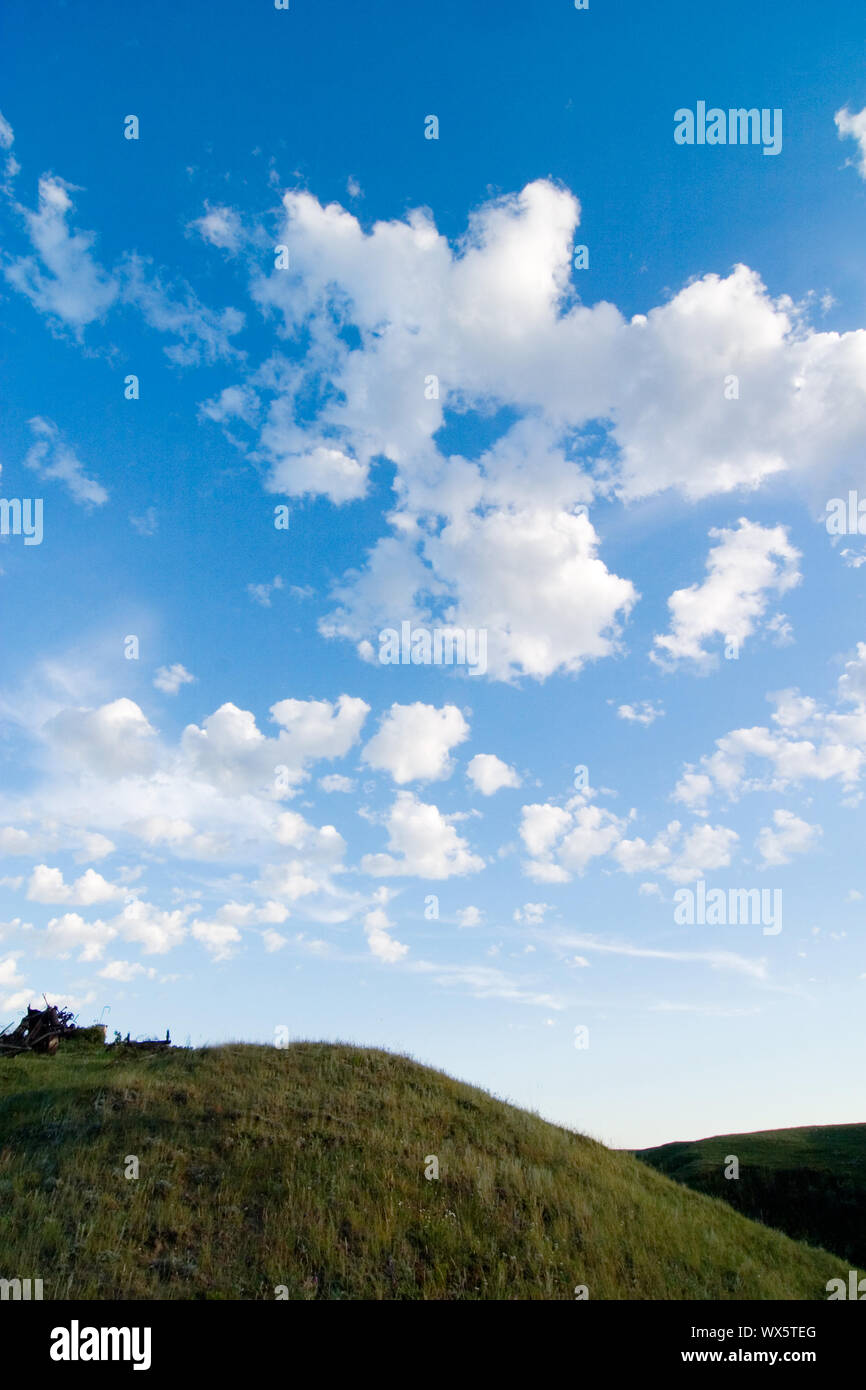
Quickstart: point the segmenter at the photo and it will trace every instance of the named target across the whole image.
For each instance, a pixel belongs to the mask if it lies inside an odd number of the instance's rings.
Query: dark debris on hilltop
[[[12,1057],[26,1053],[54,1056],[62,1041],[105,1044],[106,1028],[104,1024],[79,1026],[72,1011],[49,1003],[46,998],[44,1008],[40,1009],[30,1006],[15,1028],[10,1023],[0,1030],[0,1056]],[[172,1048],[168,1030],[164,1039],[131,1040],[128,1034],[124,1040],[118,1032],[110,1047],[139,1052],[152,1053]]]

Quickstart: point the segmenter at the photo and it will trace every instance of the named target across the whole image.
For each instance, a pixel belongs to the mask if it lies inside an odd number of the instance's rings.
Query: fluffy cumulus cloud
[[[467,775],[473,787],[487,797],[504,788],[515,788],[521,786],[521,779],[517,771],[493,754],[477,754],[470,761],[467,767]]]
[[[138,945],[146,954],[169,952],[189,937],[217,959],[224,960],[241,945],[234,933],[279,925],[300,898],[310,920],[344,921],[364,908],[366,897],[356,888],[340,886],[347,843],[333,824],[318,826],[283,805],[309,777],[312,763],[341,757],[357,742],[368,708],[364,701],[344,695],[334,702],[285,699],[271,708],[274,737],[261,732],[252,713],[228,704],[169,741],[160,735],[135,702],[124,698],[95,708],[66,707],[30,730],[44,747],[43,780],[24,797],[0,793],[0,850],[37,861],[26,879],[28,900],[82,910],[56,919],[40,941],[54,949],[81,936],[93,957],[115,936]],[[234,864],[255,900],[208,910],[145,903],[138,880],[144,862]],[[92,860],[113,854],[118,843],[137,867],[106,876],[90,867],[72,879],[44,857],[49,853],[67,853]],[[103,926],[84,920],[93,907],[99,907]]]
[[[128,698],[121,698],[95,709],[65,709],[54,716],[46,730],[53,746],[60,757],[98,776],[110,778],[145,772],[153,768],[156,757],[156,732],[138,705]]]
[[[192,723],[184,730],[181,742],[182,757],[191,772],[216,785],[241,791],[261,789],[266,785],[288,788],[303,780],[307,763],[324,758],[331,759],[344,756],[356,741],[370,707],[363,700],[343,695],[336,702],[283,699],[270,708],[271,720],[280,727],[276,738],[269,738],[259,730],[253,713],[228,702],[205,719],[200,727]]]
[[[365,647],[379,630],[405,618],[486,633],[489,677],[544,679],[614,653],[638,596],[631,581],[607,567],[590,511],[596,499],[631,501],[674,489],[693,500],[757,487],[785,472],[808,487],[825,478],[856,480],[866,440],[866,331],[819,332],[809,324],[809,306],[771,295],[755,271],[740,264],[727,275],[706,274],[629,319],[607,301],[585,306],[575,292],[571,258],[582,212],[572,191],[543,178],[473,211],[463,236],[451,244],[425,210],[364,229],[352,212],[302,191],[285,192],[277,235],[289,252],[288,267],[250,270],[249,297],[280,340],[263,362],[249,363],[233,344],[245,318],[236,308],[210,309],[182,282],[171,282],[137,253],[109,273],[95,263],[91,235],[70,231],[71,188],[46,175],[35,214],[19,209],[36,254],[8,262],[5,273],[39,308],[80,332],[120,297],[174,343],[166,351],[178,365],[237,363],[239,380],[225,382],[201,413],[232,432],[276,494],[321,496],[340,506],[366,496],[373,471],[384,458],[396,470],[388,529],[337,586],[321,632]],[[703,586],[674,595],[671,633],[659,639],[659,653],[700,661],[726,607],[723,577],[711,575]],[[274,244],[267,221],[252,219],[248,235],[235,208],[208,204],[194,229],[223,252],[237,251],[247,235]],[[488,446],[469,457],[446,451],[441,426],[476,417],[501,421]],[[763,613],[759,575],[745,595],[744,627],[751,632]],[[863,116],[838,112],[839,133],[859,135]]]
[[[192,937],[203,945],[215,961],[221,962],[230,959],[240,944],[242,939],[240,931],[230,923],[201,920],[195,920],[190,927]]]
[[[476,872],[484,868],[484,860],[472,852],[466,840],[460,836],[453,823],[454,817],[445,815],[435,805],[422,802],[411,792],[399,792],[386,819],[389,852],[364,855],[362,866],[365,872],[375,877],[416,876],[432,880],[440,880]]]
[[[286,192],[281,240],[290,249],[290,267],[254,277],[251,297],[289,343],[305,342],[304,358],[277,351],[233,388],[252,453],[268,465],[267,487],[289,495],[321,494],[340,504],[365,494],[371,470],[383,456],[396,468],[396,499],[389,530],[338,589],[323,632],[363,643],[399,616],[487,631],[490,675],[501,680],[571,671],[612,651],[637,596],[631,583],[607,569],[586,507],[599,493],[631,500],[674,488],[692,500],[758,486],[778,474],[853,473],[866,441],[866,332],[819,333],[810,326],[806,307],[770,295],[757,274],[742,264],[726,276],[706,275],[682,288],[666,302],[627,319],[609,302],[587,307],[574,294],[570,262],[581,210],[572,192],[543,179],[477,209],[456,246],[446,241],[426,211],[364,230],[355,216],[337,204],[322,205],[308,192]],[[474,413],[491,417],[500,409],[510,412],[495,441],[476,458],[444,453],[436,437],[443,424]]]
[[[209,365],[215,378],[198,416],[207,431],[218,425],[244,451],[273,497],[316,497],[344,508],[394,479],[382,530],[335,580],[319,630],[370,657],[380,629],[410,623],[484,635],[487,676],[503,682],[540,681],[622,653],[638,590],[605,550],[603,516],[672,489],[690,502],[758,488],[783,474],[802,487],[859,468],[866,442],[866,332],[817,333],[804,306],[772,295],[748,267],[697,279],[630,319],[609,302],[587,307],[576,298],[570,265],[581,209],[570,191],[546,179],[478,208],[458,242],[449,243],[425,211],[364,229],[353,214],[301,191],[284,194],[277,239],[290,247],[289,269],[262,273],[271,257],[249,259],[251,302],[275,336],[266,360],[253,363],[236,345],[246,318],[234,308],[208,309],[190,287],[135,253],[110,270],[97,263],[94,235],[76,231],[71,186],[46,175],[35,212],[16,205],[29,251],[4,259],[6,280],[51,321],[81,339],[120,301],[166,338],[176,366]],[[766,724],[733,729],[683,769],[672,794],[683,819],[644,823],[645,810],[613,808],[595,790],[560,799],[535,789],[517,814],[511,798],[479,802],[523,782],[516,768],[491,752],[474,753],[435,805],[421,787],[449,780],[471,732],[465,703],[378,703],[375,728],[366,728],[371,705],[359,698],[281,699],[262,712],[220,697],[174,733],[165,696],[201,689],[181,663],[160,667],[129,694],[67,686],[61,700],[41,696],[19,720],[37,751],[28,794],[0,788],[0,851],[23,860],[17,886],[34,910],[0,927],[4,941],[83,966],[120,985],[155,977],[152,960],[186,945],[195,959],[228,962],[252,941],[261,961],[304,939],[287,921],[351,924],[374,960],[498,997],[560,1005],[486,968],[416,962],[390,914],[400,877],[436,882],[480,873],[493,856],[477,853],[469,828],[509,818],[499,860],[515,854],[544,896],[588,873],[635,875],[635,895],[662,897],[656,880],[683,884],[731,865],[742,842],[712,806],[758,788],[778,793],[809,780],[838,783],[849,803],[857,798],[866,752],[866,642],[852,652],[829,704],[791,689],[774,695]],[[712,532],[705,574],[670,595],[668,631],[655,636],[652,657],[661,667],[708,670],[725,639],[785,638],[778,600],[799,582],[798,555],[784,526],[740,521]],[[87,507],[108,497],[51,421],[36,417],[27,465]],[[241,266],[265,227],[221,204],[207,205],[190,230]],[[817,847],[821,828],[778,808],[755,841],[763,866],[781,866]],[[617,719],[648,729],[664,713],[656,699],[614,704]],[[246,595],[265,609],[285,586],[264,561]],[[16,998],[28,982],[17,951],[0,962],[0,992]],[[318,794],[383,791],[368,770],[388,774],[384,807],[332,794],[324,815],[315,811]],[[535,901],[514,909],[513,920],[538,937],[551,904]],[[451,909],[459,927],[479,927],[489,919],[480,905]],[[152,880],[181,865],[183,882],[161,900]],[[840,133],[861,139],[860,118],[841,112]],[[352,855],[356,814],[366,820],[364,854]],[[685,960],[699,957],[623,947],[621,953]],[[286,589],[267,621],[301,591]],[[622,743],[645,738],[618,725]],[[0,148],[13,139],[0,117]],[[582,941],[588,954],[615,948]],[[383,674],[363,669],[371,690]],[[329,766],[354,754],[350,769]]]
[[[368,947],[372,955],[387,964],[392,964],[404,958],[409,953],[409,946],[397,940],[390,934],[394,924],[389,918],[385,909],[390,897],[390,891],[385,887],[380,887],[374,894],[374,906],[364,915],[363,924]]]
[[[108,962],[98,973],[100,977],[118,983],[130,983],[138,977],[154,978],[156,970],[144,966],[139,962],[131,962],[120,959]]]
[[[162,909],[143,901],[137,900],[126,905],[118,916],[110,925],[125,941],[137,943],[145,954],[166,954],[182,943],[187,933],[188,908]]]
[[[674,797],[700,815],[714,796],[735,800],[752,791],[780,791],[809,782],[839,782],[848,804],[854,804],[862,795],[859,785],[866,760],[866,643],[857,643],[856,655],[847,662],[838,683],[838,699],[832,707],[791,689],[768,696],[773,709],[771,724],[738,728],[716,740],[714,752],[704,755],[698,765],[687,765],[675,789]]]
[[[764,864],[768,866],[779,866],[789,863],[795,855],[804,853],[813,849],[822,832],[820,827],[809,824],[788,810],[778,809],[773,814],[773,827],[763,827],[760,831],[756,843]]]
[[[797,567],[799,552],[790,544],[785,527],[766,528],[741,518],[736,529],[714,529],[710,534],[719,541],[708,553],[706,578],[702,584],[675,591],[668,600],[671,616],[671,631],[654,639],[653,659],[663,665],[688,661],[704,671],[717,662],[718,654],[707,650],[705,643],[712,638],[735,643],[737,652],[765,616],[770,595],[781,595],[799,583],[801,576]]]
[[[525,903],[522,908],[514,909],[513,918],[516,922],[523,922],[529,925],[540,925],[544,920],[546,912],[550,910],[550,904],[544,903]]]
[[[453,748],[468,738],[470,729],[460,710],[452,704],[441,708],[417,702],[411,705],[394,704],[382,718],[377,731],[363,750],[363,761],[374,769],[388,772],[396,783],[401,785],[411,781],[434,781],[449,777],[454,767],[449,755]]]
[[[546,803],[523,806],[520,836],[530,857],[525,866],[528,875],[539,882],[564,883],[570,879],[573,871],[582,873],[591,859],[605,854],[620,840],[624,824],[614,815],[593,805],[581,797],[574,797],[563,807]]]
[[[529,857],[524,864],[524,872],[538,883],[567,884],[576,874],[581,877],[596,859],[629,874],[659,872],[673,882],[690,882],[705,873],[729,865],[739,837],[729,828],[699,823],[687,829],[673,820],[650,841],[627,834],[630,817],[621,817],[596,803],[586,794],[579,794],[561,806],[550,803],[536,803],[523,807],[519,834]],[[525,910],[522,916],[531,921]]]
[[[34,868],[27,885],[27,897],[32,901],[42,903],[62,903],[85,907],[112,901],[125,896],[127,891],[122,887],[112,884],[96,871],[89,869],[72,884],[66,884],[61,870],[41,864]]]
[[[168,695],[176,695],[183,685],[195,682],[195,677],[187,671],[183,665],[178,662],[169,667],[160,667],[156,672],[153,683],[155,688]]]
[[[66,958],[77,952],[76,959],[86,963],[97,961],[118,933],[117,927],[102,920],[87,921],[76,912],[68,912],[49,920],[46,927],[39,932],[36,946],[37,954]]]
[[[342,695],[336,701],[285,699],[272,706],[271,714],[280,728],[280,740],[292,764],[302,766],[308,761],[341,758],[347,754],[357,741],[370,708],[363,699]]]

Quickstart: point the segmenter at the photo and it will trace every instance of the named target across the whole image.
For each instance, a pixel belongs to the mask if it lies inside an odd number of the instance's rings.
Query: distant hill
[[[301,1043],[286,1048],[239,1045],[131,1056],[96,1046],[0,1061],[0,1277],[43,1278],[45,1299],[273,1299],[279,1285],[291,1299],[574,1299],[577,1285],[587,1285],[590,1299],[825,1299],[828,1279],[847,1275],[845,1262],[749,1221],[719,1201],[689,1191],[628,1154],[611,1150],[401,1056],[345,1045]],[[439,1180],[424,1177],[432,1155],[439,1161]]]
[[[673,1143],[636,1152],[639,1159],[697,1192],[721,1198],[742,1213],[795,1238],[833,1251],[866,1272],[866,1124],[860,1124],[796,1128],[712,1137],[692,1142]],[[725,1157],[731,1153],[739,1157],[739,1179],[724,1178]]]

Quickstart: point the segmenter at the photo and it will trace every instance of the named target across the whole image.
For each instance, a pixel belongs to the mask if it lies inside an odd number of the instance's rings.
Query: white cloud
[[[503,788],[515,788],[521,786],[521,779],[515,769],[494,755],[486,754],[476,754],[467,765],[467,775],[475,788],[485,796],[489,796]]]
[[[289,496],[323,495],[336,505],[363,498],[367,489],[368,470],[349,454],[320,442],[303,448],[299,427],[287,424],[282,418],[277,407],[272,407],[269,420],[262,431],[262,447],[274,464],[266,485],[269,491]]]
[[[550,1009],[560,1010],[566,1007],[563,1000],[550,994],[523,987],[500,970],[493,967],[478,965],[440,965],[425,961],[418,961],[406,967],[417,972],[432,975],[436,983],[444,986],[459,985],[465,987],[474,997],[486,999],[491,998],[517,1003],[524,1003]]]
[[[654,638],[653,660],[665,666],[686,660],[705,670],[717,662],[717,654],[706,651],[705,640],[718,635],[723,641],[733,639],[740,645],[757,629],[766,611],[769,593],[782,594],[797,584],[801,577],[796,565],[801,554],[789,544],[785,527],[764,528],[741,517],[736,530],[712,529],[710,535],[718,539],[718,544],[711,548],[707,560],[707,577],[702,584],[675,591],[668,600],[672,618],[671,633]]]
[[[177,694],[182,685],[196,682],[195,677],[187,671],[183,665],[178,662],[169,667],[160,667],[156,672],[153,683],[154,687],[166,694],[171,695]]]
[[[309,760],[342,758],[357,742],[370,707],[364,700],[343,694],[334,702],[326,701],[287,699],[280,701],[271,707],[272,719],[281,726],[280,743],[288,755],[284,760],[295,766],[302,766]]]
[[[242,939],[237,927],[226,923],[195,919],[191,925],[190,929],[192,937],[203,944],[215,961],[219,962],[231,959]]]
[[[756,960],[725,950],[688,951],[675,951],[636,946],[626,943],[603,942],[591,936],[572,935],[557,937],[557,943],[567,948],[576,947],[592,952],[644,959],[685,963],[704,963],[716,970],[727,970],[761,980],[767,977],[766,962],[762,959]]]
[[[7,826],[0,828],[0,853],[7,856],[18,855],[29,856],[39,852],[39,842],[30,832],[17,827]]]
[[[200,405],[200,416],[221,423],[238,418],[248,424],[253,424],[259,413],[260,403],[258,396],[252,388],[241,386],[232,386],[223,389],[217,397]]]
[[[251,583],[247,585],[247,592],[254,601],[264,607],[271,607],[271,594],[275,591],[283,590],[284,585],[281,576],[277,575],[270,583],[263,583],[257,584]]]
[[[112,932],[119,932],[125,940],[139,943],[146,954],[164,954],[180,945],[186,935],[186,919],[189,914],[189,908],[163,910],[139,900],[126,905],[120,914],[111,924]]]
[[[389,516],[392,530],[340,587],[323,631],[363,647],[395,614],[488,631],[491,675],[499,680],[571,671],[616,649],[619,627],[637,597],[630,582],[610,573],[597,554],[595,527],[577,509],[603,490],[631,500],[675,488],[693,499],[755,487],[785,470],[801,478],[856,467],[866,441],[866,332],[818,333],[808,325],[805,308],[784,295],[774,300],[748,266],[694,280],[664,303],[628,320],[609,302],[587,307],[575,295],[570,260],[581,208],[569,190],[540,179],[475,211],[460,244],[452,248],[424,211],[365,230],[350,212],[300,191],[285,194],[281,239],[291,247],[291,269],[265,273],[253,284],[253,298],[291,342],[304,341],[304,358],[275,354],[244,383],[269,402],[254,452],[271,464],[266,486],[289,493],[324,491],[336,501],[363,494],[370,465],[385,456],[397,470],[396,504]],[[444,457],[436,435],[450,412],[492,412],[506,406],[517,419],[479,458]],[[601,421],[605,432],[603,474],[581,436]],[[298,403],[319,401],[313,422],[298,426]],[[734,399],[725,387],[729,376],[743,383]],[[343,330],[350,324],[360,340],[350,349]],[[438,376],[438,392],[424,392],[432,370]]]
[[[530,855],[534,858],[539,858],[549,853],[555,842],[573,822],[569,810],[546,803],[537,803],[522,807],[522,822],[520,834]]]
[[[61,481],[66,487],[74,501],[86,507],[105,505],[109,494],[99,482],[86,476],[81,463],[71,448],[64,442],[56,424],[41,417],[34,417],[28,423],[35,438],[24,460],[25,465],[37,473],[40,478]]]
[[[254,714],[227,703],[205,719],[201,727],[191,724],[185,728],[181,741],[182,760],[193,774],[221,788],[243,791],[262,790],[267,785],[276,796],[275,779],[279,768],[288,790],[304,778],[306,762],[321,758],[341,757],[355,742],[369,707],[363,701],[342,695],[337,702],[283,700],[271,707],[271,717],[281,728],[277,738],[268,738],[258,729]]]
[[[470,928],[481,924],[484,914],[482,910],[475,906],[468,906],[462,909],[458,909],[456,913],[458,924],[461,928]]]
[[[409,950],[408,946],[394,939],[389,933],[393,925],[383,907],[388,902],[388,891],[379,889],[376,896],[379,904],[364,915],[364,929],[369,949],[374,956],[386,963],[392,964],[406,956]]]
[[[108,963],[98,973],[101,978],[123,983],[127,983],[142,975],[150,979],[154,978],[156,973],[154,969],[146,967],[139,963],[133,963],[123,960],[115,960]]]
[[[74,951],[79,952],[78,959],[83,962],[91,962],[100,958],[107,946],[117,936],[117,928],[101,920],[87,922],[78,913],[68,912],[59,917],[52,918],[44,929],[39,932],[37,954],[67,958]]]
[[[687,832],[675,859],[665,871],[668,878],[677,883],[693,882],[711,872],[728,866],[731,862],[732,853],[739,839],[737,833],[726,827],[701,824]]]
[[[13,1011],[17,1012],[27,1007],[31,997],[31,991],[27,988],[23,987],[25,978],[20,972],[18,962],[21,952],[15,952],[0,960],[0,1006],[5,1011]]]
[[[550,909],[551,905],[546,903],[525,903],[522,908],[515,909],[512,919],[518,922],[523,921],[530,925],[538,925],[542,923],[546,912]]]
[[[701,758],[698,771],[690,764],[673,795],[696,810],[703,808],[711,793],[720,793],[733,800],[750,791],[763,790],[781,791],[792,785],[811,780],[822,782],[838,780],[848,796],[860,796],[856,789],[866,757],[866,704],[864,678],[866,666],[866,644],[858,643],[856,657],[848,661],[839,682],[837,708],[828,708],[792,689],[767,696],[775,708],[772,718],[773,728],[758,726],[736,729],[716,740],[714,752]]]
[[[856,656],[846,662],[843,674],[838,681],[838,692],[841,700],[866,707],[866,642],[858,642],[856,646]],[[804,719],[814,712],[814,702],[810,702],[809,706],[804,711]]]
[[[810,825],[788,810],[780,809],[773,812],[773,821],[776,828],[764,827],[760,830],[756,843],[765,865],[779,866],[789,863],[794,855],[804,853],[813,848],[822,832],[819,826]]]
[[[654,705],[651,701],[644,700],[633,704],[620,704],[617,710],[617,717],[630,722],[635,722],[648,727],[658,718],[664,716],[664,710],[659,706]]]
[[[387,819],[389,853],[369,854],[362,859],[362,870],[376,877],[416,876],[433,880],[440,880],[475,872],[484,868],[484,860],[472,853],[466,841],[460,837],[452,823],[453,817],[443,815],[436,806],[420,802],[412,792],[403,791],[398,793]]]
[[[0,148],[6,149],[10,149],[14,142],[14,133],[11,126],[0,111]]]
[[[158,529],[158,515],[155,508],[149,506],[143,515],[137,516],[130,514],[129,519],[130,523],[139,534],[146,537],[154,536]]]
[[[338,862],[345,852],[345,842],[334,826],[328,825],[318,828],[312,826],[298,813],[291,810],[278,814],[274,838],[278,844]]]
[[[677,783],[673,793],[673,799],[682,803],[697,814],[706,814],[706,804],[713,791],[713,781],[707,774],[697,773],[689,767]]]
[[[58,753],[65,759],[101,776],[112,778],[149,770],[154,766],[156,733],[137,704],[125,697],[95,709],[65,709],[51,719],[45,729]]]
[[[0,959],[0,987],[6,988],[21,983],[22,978],[19,972],[18,963],[21,953],[17,952]]]
[[[578,795],[561,807],[546,802],[523,807],[520,835],[530,856],[523,868],[528,876],[539,882],[567,883],[575,872],[581,876],[593,860],[611,856],[615,864],[627,874],[661,872],[673,882],[688,882],[708,871],[728,865],[739,836],[729,828],[699,824],[684,832],[679,822],[673,821],[650,842],[640,837],[626,838],[627,820]]]
[[[523,807],[520,835],[531,858],[524,867],[529,876],[540,882],[567,882],[575,871],[582,874],[591,860],[606,854],[615,846],[623,834],[624,822],[613,814],[586,801],[581,797],[574,797],[564,808],[548,804],[534,804]]]
[[[161,278],[135,253],[125,258],[121,272],[124,301],[136,307],[147,324],[158,332],[172,335],[178,342],[163,349],[166,355],[177,366],[195,366],[236,359],[241,356],[230,340],[244,328],[244,315],[230,306],[217,312],[202,304],[190,286],[182,282],[172,289],[165,286]]]
[[[355,783],[353,779],[339,774],[329,774],[319,779],[319,786],[327,793],[351,793],[355,787]]]
[[[65,884],[62,870],[41,864],[34,868],[27,886],[27,899],[46,904],[67,904],[77,906],[90,906],[124,897],[126,892],[124,888],[110,883],[101,875],[90,868],[71,885]]]
[[[96,238],[93,233],[71,231],[67,219],[74,209],[70,193],[76,191],[73,186],[51,175],[44,175],[38,183],[38,207],[35,212],[17,204],[16,209],[23,221],[36,255],[13,259],[4,269],[7,280],[55,323],[70,327],[80,340],[86,325],[103,318],[118,296],[119,284],[92,258],[91,249]]]
[[[851,113],[847,106],[835,112],[834,121],[837,128],[839,139],[851,137],[857,142],[858,150],[857,168],[861,177],[866,179],[866,108],[856,113]]]
[[[123,699],[94,709],[66,708],[44,721],[23,724],[42,747],[41,778],[25,798],[11,793],[0,794],[0,851],[41,860],[33,891],[67,906],[98,900],[107,890],[93,868],[70,887],[58,872],[48,874],[49,854],[63,851],[92,860],[131,840],[135,849],[156,849],[160,858],[249,865],[252,890],[264,904],[239,915],[237,905],[197,916],[220,926],[284,921],[287,906],[302,897],[309,920],[336,922],[351,919],[364,903],[361,894],[334,881],[343,870],[344,839],[333,826],[314,827],[298,814],[281,811],[281,800],[293,796],[315,759],[340,757],[356,742],[369,707],[364,701],[343,695],[336,702],[281,700],[270,709],[277,736],[269,737],[258,729],[253,713],[226,704],[198,725],[187,725],[178,741],[163,741],[134,702]],[[153,950],[170,950],[184,938],[187,913],[159,915],[159,910],[134,906],[111,924],[127,939],[139,938]],[[29,719],[31,711],[22,704],[22,718]]]
[[[213,206],[205,202],[205,212],[200,218],[193,221],[190,226],[198,231],[202,238],[215,247],[234,253],[240,248],[243,236],[242,224],[237,213],[228,206]]]
[[[452,704],[440,708],[418,702],[411,705],[393,704],[382,717],[377,732],[363,749],[362,760],[374,769],[387,771],[396,783],[401,785],[413,780],[432,781],[450,777],[453,767],[449,751],[469,737],[469,727],[459,709]]]

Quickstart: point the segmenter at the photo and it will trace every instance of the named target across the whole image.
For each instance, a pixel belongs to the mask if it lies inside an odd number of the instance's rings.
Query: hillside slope
[[[284,1049],[238,1045],[125,1059],[102,1050],[15,1059],[0,1066],[0,1276],[43,1278],[46,1298],[273,1298],[278,1285],[292,1298],[571,1299],[578,1284],[594,1299],[823,1299],[827,1280],[847,1273],[841,1261],[746,1220],[723,1203],[692,1193],[627,1154],[617,1153],[400,1056],[350,1046],[304,1043]],[[424,1178],[429,1155],[439,1158],[439,1181]],[[130,1156],[138,1157],[139,1178],[125,1178]]]
[[[797,1128],[721,1136],[638,1151],[636,1157],[693,1190],[721,1198],[737,1210],[798,1239],[830,1249],[860,1269],[866,1269],[866,1124]],[[724,1179],[724,1163],[730,1153],[739,1158],[739,1179]]]

